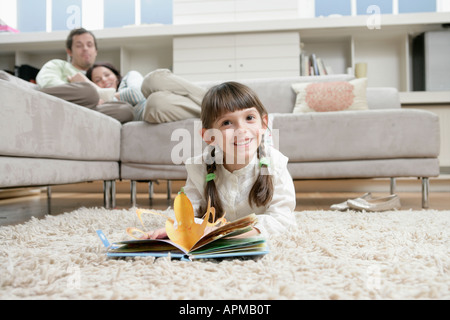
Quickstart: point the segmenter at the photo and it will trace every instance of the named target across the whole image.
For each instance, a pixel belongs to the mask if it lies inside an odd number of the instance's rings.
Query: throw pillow
[[[368,107],[366,95],[367,83],[367,78],[362,78],[349,81],[304,83],[293,84],[292,87],[297,95],[296,102],[293,113],[322,112],[352,110],[367,110]]]

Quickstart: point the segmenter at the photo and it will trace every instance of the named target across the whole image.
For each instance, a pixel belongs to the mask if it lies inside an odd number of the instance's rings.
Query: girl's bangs
[[[233,112],[255,107],[261,114],[266,113],[265,109],[253,91],[244,85],[237,83],[229,82],[216,86],[205,98],[203,108],[208,109],[208,125],[211,125],[216,119],[229,112]]]

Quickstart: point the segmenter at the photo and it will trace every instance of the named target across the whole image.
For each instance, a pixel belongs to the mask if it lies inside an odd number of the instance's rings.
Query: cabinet
[[[300,40],[298,32],[283,32],[279,33],[237,34],[211,36],[177,37],[173,39],[173,72],[192,81],[213,80],[234,80],[248,78],[298,76],[300,71],[299,66]]]

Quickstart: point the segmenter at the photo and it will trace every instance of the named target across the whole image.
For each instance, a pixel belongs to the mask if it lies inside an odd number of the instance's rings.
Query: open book
[[[174,211],[176,220],[151,210],[136,210],[141,225],[146,228],[141,216],[146,213],[163,216],[166,218],[165,229],[169,239],[141,240],[136,234],[145,234],[145,232],[133,227],[127,228],[127,233],[136,240],[123,241],[110,245],[102,231],[96,231],[107,248],[107,255],[111,257],[146,256],[160,257],[170,255],[171,257],[191,259],[204,258],[213,258],[262,255],[268,253],[265,240],[262,236],[246,237],[245,233],[250,232],[257,221],[256,215],[252,214],[232,222],[227,222],[224,216],[216,220],[214,207],[211,207],[209,201],[207,210],[201,223],[196,223],[193,208],[189,199],[182,189],[174,200]],[[207,226],[214,227],[213,231],[204,234]],[[215,222],[210,222],[210,218]]]
[[[107,248],[107,257],[122,257],[145,256],[163,257],[169,255],[173,258],[188,260],[204,258],[220,258],[244,256],[260,256],[268,253],[268,249],[264,238],[260,236],[244,238],[239,238],[238,236],[252,230],[252,226],[256,223],[256,215],[254,214],[248,216],[226,224],[200,238],[196,244],[188,251],[176,243],[168,239],[144,240],[133,240],[117,242],[111,245],[101,231],[96,231]]]

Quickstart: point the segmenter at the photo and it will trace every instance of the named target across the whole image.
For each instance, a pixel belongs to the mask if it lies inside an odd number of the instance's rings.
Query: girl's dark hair
[[[215,120],[226,113],[255,107],[259,113],[261,118],[268,114],[265,108],[258,97],[255,92],[245,85],[235,82],[225,82],[208,90],[203,99],[201,109],[201,119],[203,128],[211,129]],[[251,190],[248,199],[250,205],[265,206],[271,202],[273,195],[273,185],[272,176],[268,174],[268,170],[267,165],[262,165],[261,172]],[[222,217],[225,213],[216,186],[215,181],[212,180],[206,183],[205,192],[206,200],[211,199],[211,206],[215,208],[216,215],[215,220]],[[214,173],[217,168],[215,160],[216,152],[215,148],[212,148],[207,160],[207,174]],[[263,138],[258,149],[258,158],[266,157],[266,151],[264,145],[264,138]],[[206,208],[200,208],[199,216],[201,216],[206,212]]]
[[[113,72],[116,76],[118,80],[118,87],[122,80],[122,77],[120,73],[112,64],[105,62],[98,62],[100,63],[95,63],[91,68],[90,67],[86,73],[86,77],[90,80],[92,81],[92,73],[95,68],[99,67],[103,67],[107,68]]]

